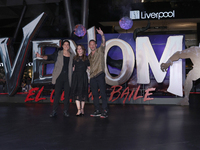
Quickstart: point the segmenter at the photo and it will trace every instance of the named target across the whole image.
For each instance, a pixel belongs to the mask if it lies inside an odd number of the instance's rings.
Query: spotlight
[[[79,24],[77,24],[74,29],[74,34],[79,37],[81,37],[85,35],[86,33],[86,29],[83,25]]]
[[[133,21],[128,17],[126,16],[124,17],[119,20],[119,24],[121,28],[126,30],[130,29],[133,25]]]

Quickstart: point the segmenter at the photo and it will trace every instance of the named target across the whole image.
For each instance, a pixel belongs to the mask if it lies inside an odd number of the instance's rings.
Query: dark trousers
[[[103,110],[107,110],[107,103],[106,88],[105,77],[105,73],[103,73],[101,74],[96,77],[90,79],[90,86],[92,93],[92,94],[94,98],[93,102],[96,110],[100,110],[99,103],[99,98],[98,89],[100,89],[100,94],[102,98],[102,106]]]
[[[68,111],[69,106],[69,102],[70,88],[69,84],[68,77],[67,73],[61,73],[57,79],[56,81],[55,88],[55,94],[53,106],[53,110],[57,111],[59,103],[59,101],[61,97],[63,86],[64,88],[64,98],[65,96],[64,103],[64,111]]]

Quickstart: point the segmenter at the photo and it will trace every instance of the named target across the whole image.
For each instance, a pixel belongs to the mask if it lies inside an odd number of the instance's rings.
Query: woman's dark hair
[[[78,52],[77,51],[79,45],[82,49],[83,51],[82,59],[83,61],[87,60],[86,51],[85,47],[83,45],[79,44],[78,44],[75,51],[76,51],[76,55],[74,56],[74,60],[78,60],[79,58]]]
[[[62,43],[62,47],[64,43],[67,42],[69,43],[69,47],[70,46],[70,42],[67,40],[63,40]]]

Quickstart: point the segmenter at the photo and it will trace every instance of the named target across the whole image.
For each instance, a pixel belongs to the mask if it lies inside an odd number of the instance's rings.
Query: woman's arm
[[[36,56],[36,57],[43,58],[45,60],[49,59],[48,58],[48,56],[46,55],[40,55],[37,51]]]

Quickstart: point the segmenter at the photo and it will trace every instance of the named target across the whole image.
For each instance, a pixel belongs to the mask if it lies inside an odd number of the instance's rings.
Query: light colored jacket
[[[63,50],[59,51],[58,50],[57,62],[56,60],[55,65],[52,75],[52,84],[55,84],[56,82],[56,80],[60,74],[62,70],[63,66]],[[74,52],[70,49],[70,58],[68,68],[68,74],[69,84],[71,87],[71,83],[73,70],[72,63],[73,65],[73,57],[75,56]]]

